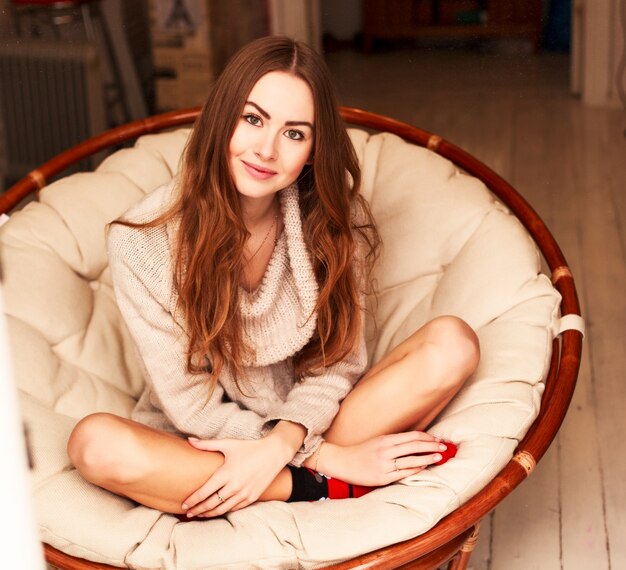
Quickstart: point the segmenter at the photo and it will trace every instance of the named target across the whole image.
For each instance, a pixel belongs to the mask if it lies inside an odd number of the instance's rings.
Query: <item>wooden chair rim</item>
[[[553,352],[540,412],[525,437],[520,443],[513,458],[492,481],[470,500],[443,519],[429,531],[415,538],[393,545],[326,568],[336,570],[360,568],[392,569],[421,558],[425,558],[453,541],[473,527],[522,481],[528,476],[537,462],[541,459],[560,428],[573,394],[580,364],[582,348],[582,334],[577,331],[565,331],[553,344]],[[395,119],[358,109],[341,107],[341,114],[347,123],[374,130],[391,132],[408,141],[427,148],[450,160],[470,174],[480,179],[511,211],[522,223],[533,238],[551,270],[554,284],[562,297],[561,315],[580,315],[580,307],[573,277],[561,249],[543,221],[523,197],[507,182],[475,157],[441,137]],[[43,188],[49,179],[73,164],[102,150],[143,135],[193,123],[200,111],[198,107],[153,116],[117,127],[80,143],[58,155],[31,172],[0,196],[0,214],[7,212],[20,203],[26,196]],[[46,557],[70,570],[93,569],[105,570],[113,567],[74,558],[45,544]]]

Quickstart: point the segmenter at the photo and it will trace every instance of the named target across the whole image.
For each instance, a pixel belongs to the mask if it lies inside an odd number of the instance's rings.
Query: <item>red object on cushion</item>
[[[340,499],[349,498],[349,485],[341,480],[328,477],[327,479],[328,491],[328,497],[332,499]]]
[[[433,465],[441,465],[445,463],[450,459],[456,455],[457,451],[457,447],[454,443],[447,441],[442,441],[443,444],[447,446],[446,451],[440,452],[443,458],[438,462]]]
[[[353,495],[351,495],[355,498],[358,498],[370,492],[376,488],[374,487],[370,487],[358,485],[352,485]]]
[[[375,487],[370,487],[358,485],[351,485],[341,480],[328,477],[327,480],[329,500],[330,499],[358,498],[366,494],[375,489]],[[352,493],[349,492],[351,487]]]

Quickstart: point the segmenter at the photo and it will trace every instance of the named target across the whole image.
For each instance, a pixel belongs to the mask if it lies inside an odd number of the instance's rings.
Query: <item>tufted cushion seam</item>
[[[40,525],[41,529],[57,539],[58,543],[65,543],[65,545],[72,545],[75,551],[74,555],[83,557],[87,559],[96,561],[101,560],[111,565],[117,565],[121,568],[123,568],[125,564],[124,559],[110,558],[105,558],[99,553],[74,542],[66,540],[65,538],[57,534],[48,526],[44,525]]]

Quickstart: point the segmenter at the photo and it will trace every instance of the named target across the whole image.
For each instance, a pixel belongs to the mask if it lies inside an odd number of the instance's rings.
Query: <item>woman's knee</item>
[[[427,324],[426,341],[435,347],[441,361],[452,375],[460,377],[464,380],[476,370],[480,357],[480,347],[478,338],[474,330],[463,320],[455,316],[442,316],[434,319]]]
[[[108,413],[96,413],[88,416],[79,421],[72,432],[68,441],[67,449],[70,460],[84,478],[94,483],[103,485],[107,483],[126,483],[138,476],[135,465],[136,454],[132,452],[133,442],[131,431],[122,418]]]
[[[442,316],[431,320],[425,325],[412,337],[408,338],[408,352],[405,357],[409,362],[413,359],[417,371],[426,373],[421,375],[420,389],[423,389],[423,382],[428,381],[431,385],[431,389],[447,393],[451,390],[458,390],[467,379],[477,368],[480,356],[479,342],[477,336],[471,327],[462,319],[452,316]]]

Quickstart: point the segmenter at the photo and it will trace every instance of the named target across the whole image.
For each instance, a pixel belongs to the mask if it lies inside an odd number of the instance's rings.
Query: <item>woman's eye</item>
[[[304,133],[298,130],[294,129],[288,129],[290,130],[286,131],[286,135],[289,139],[296,140],[303,140],[304,138]]]
[[[261,124],[261,118],[258,116],[254,114],[245,114],[243,117],[245,121],[254,126],[260,126]]]

